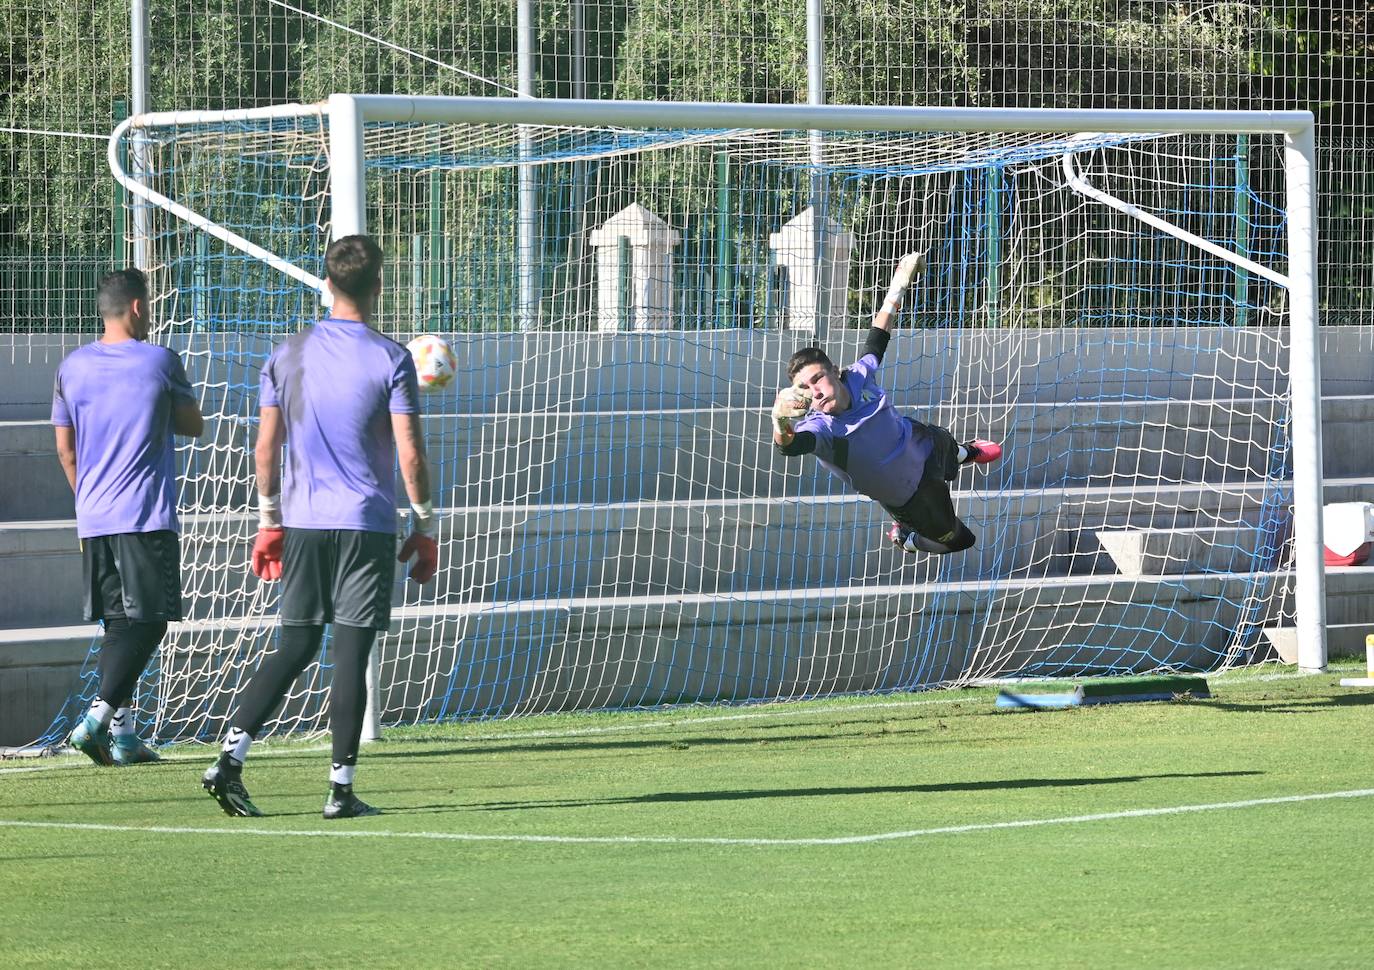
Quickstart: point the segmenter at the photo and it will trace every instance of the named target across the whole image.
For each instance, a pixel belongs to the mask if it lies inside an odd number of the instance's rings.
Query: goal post
[[[1310,111],[1220,111],[1214,110],[900,107],[684,103],[335,94],[327,101],[337,165],[340,153],[349,153],[334,181],[334,215],[346,225],[362,227],[363,123],[493,123],[654,127],[880,131],[1087,132],[1279,134],[1283,136],[1288,227],[1288,272],[1286,278],[1290,315],[1296,608],[1299,669],[1310,672],[1324,671],[1327,662],[1322,526],[1320,369],[1318,337],[1315,120]]]
[[[437,589],[397,588],[394,626],[376,650],[368,734],[382,723],[712,700],[765,700],[967,683],[983,677],[1217,669],[1264,653],[1263,629],[1295,628],[1302,670],[1326,664],[1312,117],[1308,112],[912,108],[338,95],[321,104],[137,115],[111,136],[111,171],[149,210],[157,338],[181,350],[208,396],[209,442],[186,446],[182,502],[191,619],[175,628],[148,694],[161,739],[211,736],[273,637],[274,590],[246,578],[257,367],[275,341],[318,315],[327,240],[362,231],[380,238],[388,259],[379,328],[402,341],[421,331],[448,335],[468,377],[424,405],[445,538]],[[897,255],[927,247],[930,265],[899,320],[881,380],[903,414],[1007,443],[1005,460],[951,486],[980,543],[959,556],[906,558],[882,541],[883,511],[802,463],[772,454],[766,410],[790,351],[819,340],[840,365],[853,357]],[[312,667],[271,729],[312,730],[322,726],[322,666]],[[135,180],[119,166],[121,142],[147,141],[148,178]]]

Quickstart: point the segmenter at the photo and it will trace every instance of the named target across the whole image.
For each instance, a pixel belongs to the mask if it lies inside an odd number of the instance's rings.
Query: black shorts
[[[351,530],[322,530],[286,528],[284,537],[280,618],[282,623],[290,625],[321,625],[331,623],[382,630],[389,626],[396,561],[396,534]]]
[[[923,432],[932,439],[932,451],[926,462],[920,483],[911,498],[900,506],[883,505],[894,520],[926,538],[939,542],[947,542],[958,533],[961,522],[955,513],[947,482],[956,478],[960,469],[958,454],[959,444],[947,430],[939,426],[923,424],[908,418],[918,432]]]
[[[182,619],[179,536],[175,531],[166,530],[141,533],[126,533],[81,539],[83,562],[84,617],[88,622],[122,618],[143,622],[170,622]]]

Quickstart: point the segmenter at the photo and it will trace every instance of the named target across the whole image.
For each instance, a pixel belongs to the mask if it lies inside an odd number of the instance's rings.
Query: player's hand
[[[771,413],[772,426],[776,434],[791,434],[793,421],[805,415],[810,408],[811,394],[807,389],[791,386],[780,389],[776,396]]]
[[[434,576],[438,567],[438,545],[434,538],[419,532],[412,532],[404,542],[397,557],[398,561],[404,563],[414,557],[415,561],[411,566],[408,574],[410,579],[418,584],[428,583]]]
[[[260,580],[272,582],[279,580],[282,574],[282,562],[284,539],[284,530],[280,527],[273,528],[260,528],[257,534],[251,557],[251,569]]]
[[[884,305],[891,304],[894,309],[904,297],[913,278],[924,271],[926,263],[925,254],[921,253],[909,253],[902,257],[894,271]]]

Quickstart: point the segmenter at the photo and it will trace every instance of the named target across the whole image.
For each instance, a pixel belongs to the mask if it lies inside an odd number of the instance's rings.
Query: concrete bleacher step
[[[438,503],[457,506],[599,504],[646,500],[684,500],[720,496],[828,495],[836,489],[831,477],[812,460],[789,460],[773,451],[764,407],[716,407],[671,411],[552,411],[536,413],[428,413],[424,420]],[[1147,487],[1161,481],[1236,483],[1267,477],[1273,460],[1268,439],[1250,442],[1252,418],[1269,421],[1276,406],[1269,398],[1202,401],[1080,402],[1006,405],[990,415],[986,407],[944,407],[919,415],[965,436],[979,435],[1003,441],[1005,458],[977,473],[987,488],[1035,490],[1047,487]],[[0,520],[69,518],[73,502],[56,459],[51,427],[44,421],[0,422],[0,457],[7,487],[0,489]],[[207,434],[181,462],[201,506],[249,504],[253,423],[249,417],[211,417]],[[1374,474],[1360,436],[1374,419],[1374,395],[1324,399],[1325,475],[1334,478]]]
[[[1367,636],[1374,635],[1374,618],[1360,622],[1327,623],[1326,638],[1328,656],[1333,658],[1352,657],[1365,657]],[[1281,661],[1288,664],[1297,664],[1299,643],[1296,627],[1286,625],[1266,627],[1264,633],[1268,642],[1272,645]],[[1363,615],[1369,615],[1367,609]]]
[[[1218,528],[1129,529],[1096,532],[1096,536],[1122,576],[1131,577],[1246,571],[1259,564],[1261,569],[1274,565],[1282,550],[1286,531],[1263,532],[1253,528],[1239,527]]]
[[[0,521],[71,518],[74,514],[74,497],[56,457],[55,439],[52,425],[47,420],[0,420]]]
[[[529,712],[622,704],[650,704],[927,686],[957,678],[974,656],[986,676],[1028,671],[1042,675],[1075,672],[1086,649],[1095,663],[1126,672],[1159,667],[1203,667],[1219,662],[1241,617],[1252,622],[1244,603],[1255,585],[1284,580],[1281,573],[1154,578],[1074,577],[1059,581],[1009,580],[852,588],[769,589],[746,593],[564,598],[442,604],[415,602],[396,608],[391,631],[381,641],[383,708],[387,721],[456,714]],[[159,661],[163,676],[182,680],[179,696],[165,699],[161,715],[168,722],[223,714],[242,674],[273,641],[274,615],[173,624]],[[99,628],[88,626],[0,631],[0,655],[41,660],[48,670],[43,702],[32,705],[45,713],[27,737],[0,737],[0,743],[24,743],[41,731],[76,683],[76,672]],[[1336,616],[1346,600],[1363,599],[1374,570],[1360,577],[1346,571],[1329,574],[1328,607]],[[436,675],[450,684],[447,703],[432,698]],[[843,643],[816,634],[817,629],[842,630]],[[995,618],[986,611],[991,596],[999,602]]]
[[[508,506],[441,509],[441,571],[434,589],[439,602],[574,596],[621,596],[837,586],[1100,574],[1118,571],[1098,535],[1169,537],[1174,544],[1153,555],[1176,572],[1216,571],[1223,554],[1231,568],[1244,572],[1270,567],[1281,542],[1282,519],[1261,532],[1254,525],[1274,518],[1272,485],[1253,483],[1221,490],[1199,486],[1163,486],[1129,491],[1095,488],[1034,492],[969,490],[954,493],[956,508],[981,538],[972,550],[952,558],[902,555],[884,540],[888,519],[875,504],[858,497],[642,502],[605,506]],[[0,626],[79,622],[82,593],[81,553],[72,519],[0,523],[0,621]],[[190,618],[230,615],[273,601],[275,588],[259,584],[246,570],[256,519],[247,512],[228,516],[190,513],[182,515],[184,601]],[[1212,535],[1212,561],[1180,554],[1183,537]],[[1358,483],[1328,483],[1329,498],[1360,491]]]

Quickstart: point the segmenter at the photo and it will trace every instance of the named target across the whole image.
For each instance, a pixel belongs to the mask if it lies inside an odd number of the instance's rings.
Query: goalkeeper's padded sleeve
[[[867,333],[863,350],[860,356],[874,355],[880,364],[891,339],[891,333],[887,330],[872,326]]]
[[[816,449],[816,436],[813,432],[804,430],[796,432],[788,444],[775,446],[781,453],[789,457],[793,457],[813,453]]]
[[[434,538],[416,531],[410,534],[403,544],[397,558],[398,562],[404,563],[414,557],[415,561],[411,566],[408,574],[410,579],[419,584],[425,584],[434,577],[438,566],[438,545]]]
[[[274,528],[260,528],[257,534],[251,557],[251,567],[254,573],[260,580],[275,581],[281,579],[284,536],[284,530],[279,526]]]

